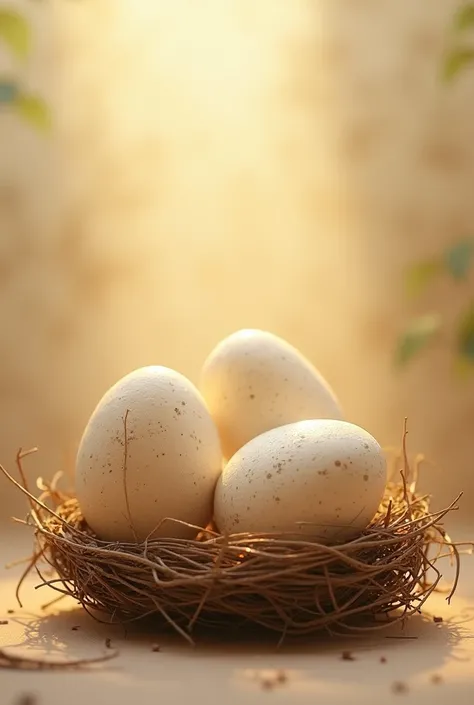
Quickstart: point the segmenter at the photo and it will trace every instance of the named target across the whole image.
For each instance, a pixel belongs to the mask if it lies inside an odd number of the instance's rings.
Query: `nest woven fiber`
[[[139,543],[112,543],[99,540],[85,523],[75,498],[58,491],[56,481],[48,485],[38,481],[42,493],[37,499],[29,492],[21,466],[22,453],[18,455],[17,462],[23,485],[2,468],[3,472],[29,498],[30,510],[27,521],[35,531],[35,551],[25,575],[35,566],[42,584],[74,598],[94,616],[101,613],[116,621],[126,621],[154,615],[163,627],[170,625],[190,642],[198,627],[224,628],[257,626],[277,632],[281,638],[306,635],[322,630],[340,634],[382,628],[419,611],[424,602],[437,586],[442,575],[435,564],[441,555],[451,554],[455,565],[455,578],[450,597],[454,593],[459,573],[459,552],[443,528],[442,521],[446,514],[456,508],[458,497],[447,509],[431,513],[428,496],[416,494],[417,467],[410,473],[405,451],[395,462],[398,478],[388,483],[384,499],[373,522],[358,538],[340,545],[326,546],[307,539],[280,535],[235,534],[223,536],[210,529],[202,530],[196,540],[161,538]],[[45,578],[40,571],[45,562],[53,569],[52,578]]]

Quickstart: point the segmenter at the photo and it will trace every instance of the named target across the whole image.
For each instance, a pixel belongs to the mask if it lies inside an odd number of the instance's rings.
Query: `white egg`
[[[322,543],[342,542],[354,537],[366,528],[376,513],[384,493],[387,479],[386,459],[377,441],[365,430],[351,423],[335,420],[310,420],[287,425],[267,432],[253,439],[236,453],[225,467],[216,487],[214,506],[214,517],[219,530],[226,534],[245,532],[267,533],[285,532],[310,536]]]
[[[167,517],[203,527],[211,520],[214,488],[222,467],[222,457],[218,432],[200,394],[191,382],[179,373],[165,367],[151,366],[139,369],[121,379],[104,396],[91,416],[80,443],[76,464],[76,494],[86,521],[101,539],[115,541],[144,540],[148,535],[159,536],[186,537],[196,535],[196,530],[174,522],[159,523]]]
[[[319,372],[298,350],[282,339],[270,333],[258,330],[243,330],[231,335],[218,344],[208,357],[202,369],[200,388],[220,433],[224,456],[228,459],[242,446],[257,435],[274,428],[305,419],[329,418],[342,419],[341,409],[333,391]]]

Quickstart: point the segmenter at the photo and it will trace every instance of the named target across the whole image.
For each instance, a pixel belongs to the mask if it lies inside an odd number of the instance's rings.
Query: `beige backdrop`
[[[416,3],[411,0],[186,0],[50,2],[17,4],[31,15],[35,38],[34,58],[21,74],[31,89],[42,92],[51,103],[56,121],[53,137],[44,139],[6,115],[0,116],[0,458],[10,469],[18,446],[38,445],[42,452],[27,463],[30,477],[51,472],[70,460],[87,418],[99,397],[119,376],[140,365],[158,363],[173,366],[196,380],[202,359],[220,338],[240,327],[264,327],[288,338],[315,362],[336,388],[349,418],[367,427],[385,444],[398,443],[404,414],[409,415],[412,450],[423,450],[439,464],[427,479],[443,502],[460,488],[467,490],[464,512],[473,506],[472,439],[474,387],[452,378],[450,354],[442,347],[400,376],[391,367],[394,339],[404,317],[416,311],[402,297],[402,271],[408,262],[471,230],[474,213],[474,77],[466,76],[450,89],[439,84],[437,72],[455,2]],[[463,293],[446,286],[420,302],[420,308],[437,304],[450,312]],[[0,477],[0,516],[23,511],[17,497]],[[1,70],[17,70],[2,47],[0,57]]]

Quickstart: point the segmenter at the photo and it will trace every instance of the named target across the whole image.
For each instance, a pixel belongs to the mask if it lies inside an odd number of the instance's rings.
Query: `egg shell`
[[[192,383],[181,374],[165,367],[149,366],[134,371],[117,382],[104,396],[91,416],[80,443],[76,463],[76,494],[86,521],[100,538],[113,541],[143,540],[153,532],[153,536],[193,537],[197,530],[172,522],[165,522],[158,528],[160,521],[168,517],[203,527],[207,525],[212,516],[213,495],[216,482],[222,468],[222,457],[218,432],[201,396]],[[125,442],[125,416],[128,442]],[[129,518],[126,494],[128,498],[131,522]]]
[[[287,425],[267,432],[253,439],[236,453],[227,464],[216,486],[214,509],[215,522],[222,533],[229,534],[245,532],[303,534],[323,543],[342,542],[354,537],[366,528],[376,513],[383,496],[387,480],[386,459],[378,442],[365,430],[351,423],[335,420],[310,420]]]
[[[338,400],[329,385],[320,373],[298,350],[282,339],[270,333],[258,330],[242,330],[231,335],[218,344],[208,357],[202,369],[200,388],[220,434],[224,456],[228,459],[249,440],[273,428],[306,419],[326,418],[341,419],[342,413]]]

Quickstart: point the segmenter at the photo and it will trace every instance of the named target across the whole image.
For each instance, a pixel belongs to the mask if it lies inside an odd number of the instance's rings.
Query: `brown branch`
[[[128,522],[136,542],[138,543],[138,537],[134,527],[131,513],[129,499],[127,483],[127,473],[128,451],[128,444],[127,421],[129,413],[129,409],[127,409],[124,416],[123,420],[124,430],[124,447],[123,470],[123,485],[124,491]]]
[[[109,651],[105,654],[95,657],[75,659],[69,659],[66,661],[52,661],[48,659],[22,656],[13,653],[4,648],[0,648],[0,668],[28,670],[59,670],[83,667],[99,663],[113,659],[118,655],[118,651]]]

